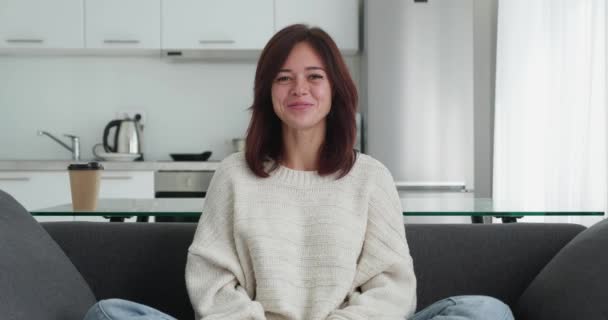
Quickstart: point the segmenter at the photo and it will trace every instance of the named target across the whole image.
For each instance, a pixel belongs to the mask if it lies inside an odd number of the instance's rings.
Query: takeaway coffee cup
[[[103,167],[97,162],[90,162],[86,164],[72,164],[68,166],[69,175],[72,200],[72,205],[74,210],[95,210],[97,206],[97,201],[99,192],[100,178],[100,174]]]

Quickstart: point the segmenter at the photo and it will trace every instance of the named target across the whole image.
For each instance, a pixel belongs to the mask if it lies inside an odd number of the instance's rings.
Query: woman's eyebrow
[[[315,66],[309,66],[311,67],[306,67],[305,70],[320,70],[325,71],[325,69],[321,67]],[[284,68],[285,69],[280,69],[279,72],[293,72],[291,71],[293,70]]]
[[[310,66],[312,67],[307,67],[306,70],[320,70],[325,71],[324,68],[316,66]]]

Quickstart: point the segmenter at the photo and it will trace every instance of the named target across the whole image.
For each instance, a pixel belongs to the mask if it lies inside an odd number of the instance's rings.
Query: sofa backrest
[[[436,224],[432,225],[407,225],[406,233],[418,281],[418,308],[420,309],[438,299],[452,295],[467,294],[484,294],[494,296],[512,305],[542,268],[564,245],[585,227],[571,224],[541,224],[457,225]],[[185,287],[184,273],[187,249],[192,240],[197,225],[190,223],[113,223],[58,222],[42,224],[63,249],[88,282],[98,299],[121,298],[135,301],[155,307],[180,319],[192,319],[193,315]]]
[[[573,238],[586,228],[580,225],[571,224],[514,223],[512,224],[449,224],[407,225],[406,233],[418,282],[417,294],[419,310],[435,301],[449,296],[478,294],[496,297],[513,307],[526,288],[546,264]]]
[[[86,280],[98,299],[121,298],[149,305],[180,319],[193,319],[193,313],[185,286],[185,267],[188,247],[192,241],[196,225],[192,223],[115,223],[93,222],[51,222],[42,224],[49,233],[62,248]]]

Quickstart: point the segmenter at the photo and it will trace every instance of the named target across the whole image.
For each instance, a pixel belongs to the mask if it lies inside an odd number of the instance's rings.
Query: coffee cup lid
[[[98,162],[88,162],[90,163],[71,164],[68,166],[68,170],[103,170],[103,166]]]

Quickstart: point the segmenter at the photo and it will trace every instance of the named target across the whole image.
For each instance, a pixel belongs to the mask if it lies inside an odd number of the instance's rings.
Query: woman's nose
[[[292,94],[296,95],[298,96],[307,94],[309,91],[309,87],[307,81],[298,77],[294,83],[292,90]]]

